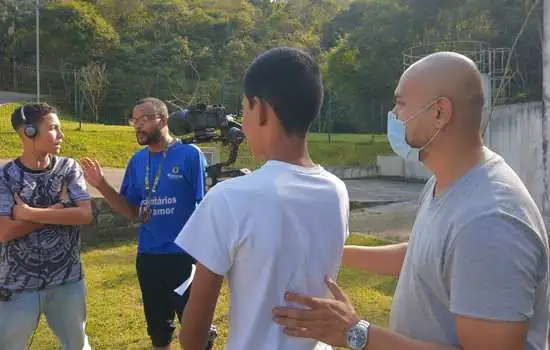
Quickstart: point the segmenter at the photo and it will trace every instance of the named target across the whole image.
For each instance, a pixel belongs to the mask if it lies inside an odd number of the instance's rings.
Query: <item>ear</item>
[[[162,128],[166,126],[167,128],[168,124],[168,117],[166,116],[162,116],[162,119],[161,117],[159,122],[160,124],[160,128]]]
[[[437,100],[435,105],[437,109],[436,112],[436,123],[439,128],[443,127],[450,122],[453,116],[453,106],[452,102],[449,98],[443,97]]]
[[[267,103],[267,102],[262,100],[262,99],[255,97],[254,98],[254,103],[253,108],[257,114],[258,118],[259,126],[265,126],[268,122],[268,115],[270,107]]]

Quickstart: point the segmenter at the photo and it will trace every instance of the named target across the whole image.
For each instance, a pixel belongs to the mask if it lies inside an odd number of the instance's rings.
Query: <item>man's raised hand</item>
[[[98,188],[104,180],[104,175],[101,167],[98,161],[87,157],[83,157],[80,161],[81,166],[86,180],[92,187]]]

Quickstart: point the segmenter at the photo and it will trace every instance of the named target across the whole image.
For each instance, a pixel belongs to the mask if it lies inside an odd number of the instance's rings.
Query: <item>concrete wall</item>
[[[544,162],[544,138],[542,118],[543,112],[542,103],[538,102],[531,103],[496,106],[492,112],[485,136],[485,142],[488,147],[502,156],[518,174],[524,182],[539,207],[544,211],[548,209],[547,198],[548,188],[546,179],[550,178],[546,170]],[[380,176],[397,177],[426,180],[432,174],[421,164],[414,162],[406,162],[396,155],[378,156],[377,160]],[[490,116],[490,109],[486,109],[486,117]]]
[[[102,198],[93,198],[92,201],[93,214],[93,219],[91,223],[82,227],[82,231],[83,235],[94,234],[112,231],[119,229],[137,228],[138,224],[127,219],[121,215],[113,211],[106,201]]]
[[[379,176],[378,167],[375,165],[367,167],[347,167],[335,166],[323,165],[324,168],[338,177],[344,180],[351,179],[359,179],[364,178],[375,177]]]
[[[379,155],[377,158],[377,164],[379,171],[379,176],[386,177],[404,178],[422,180],[428,179],[432,174],[422,163],[407,161],[396,155]]]
[[[539,101],[534,103],[516,104],[495,107],[488,127],[485,134],[485,142],[488,147],[501,155],[520,176],[539,207],[544,210],[545,200],[545,169],[543,159],[542,105]]]

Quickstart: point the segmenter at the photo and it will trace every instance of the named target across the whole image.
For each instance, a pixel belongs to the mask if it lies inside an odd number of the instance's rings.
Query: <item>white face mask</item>
[[[420,161],[419,156],[421,151],[427,147],[435,138],[442,129],[438,129],[426,144],[419,148],[412,147],[406,140],[406,124],[411,120],[418,116],[434,104],[435,100],[433,100],[418,112],[405,121],[399,120],[393,111],[388,111],[387,132],[387,136],[390,144],[394,152],[405,160]]]

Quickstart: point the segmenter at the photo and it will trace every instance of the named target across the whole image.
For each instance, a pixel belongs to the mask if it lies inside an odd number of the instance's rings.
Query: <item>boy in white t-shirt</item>
[[[230,328],[227,350],[283,349],[287,350],[330,349],[328,345],[312,340],[292,338],[283,333],[282,328],[273,322],[272,307],[286,304],[284,295],[287,290],[318,296],[329,296],[324,278],[336,279],[344,244],[348,234],[349,199],[345,183],[310,160],[307,148],[307,132],[312,122],[319,114],[323,99],[323,85],[318,66],[308,54],[300,50],[283,47],[270,50],[256,58],[245,74],[242,106],[244,115],[243,128],[254,156],[266,162],[261,168],[248,175],[219,183],[210,190],[180,233],[175,242],[197,260],[197,267],[184,317],[180,340],[185,350],[201,350],[205,348],[223,278],[227,276],[231,295],[229,320]]]

